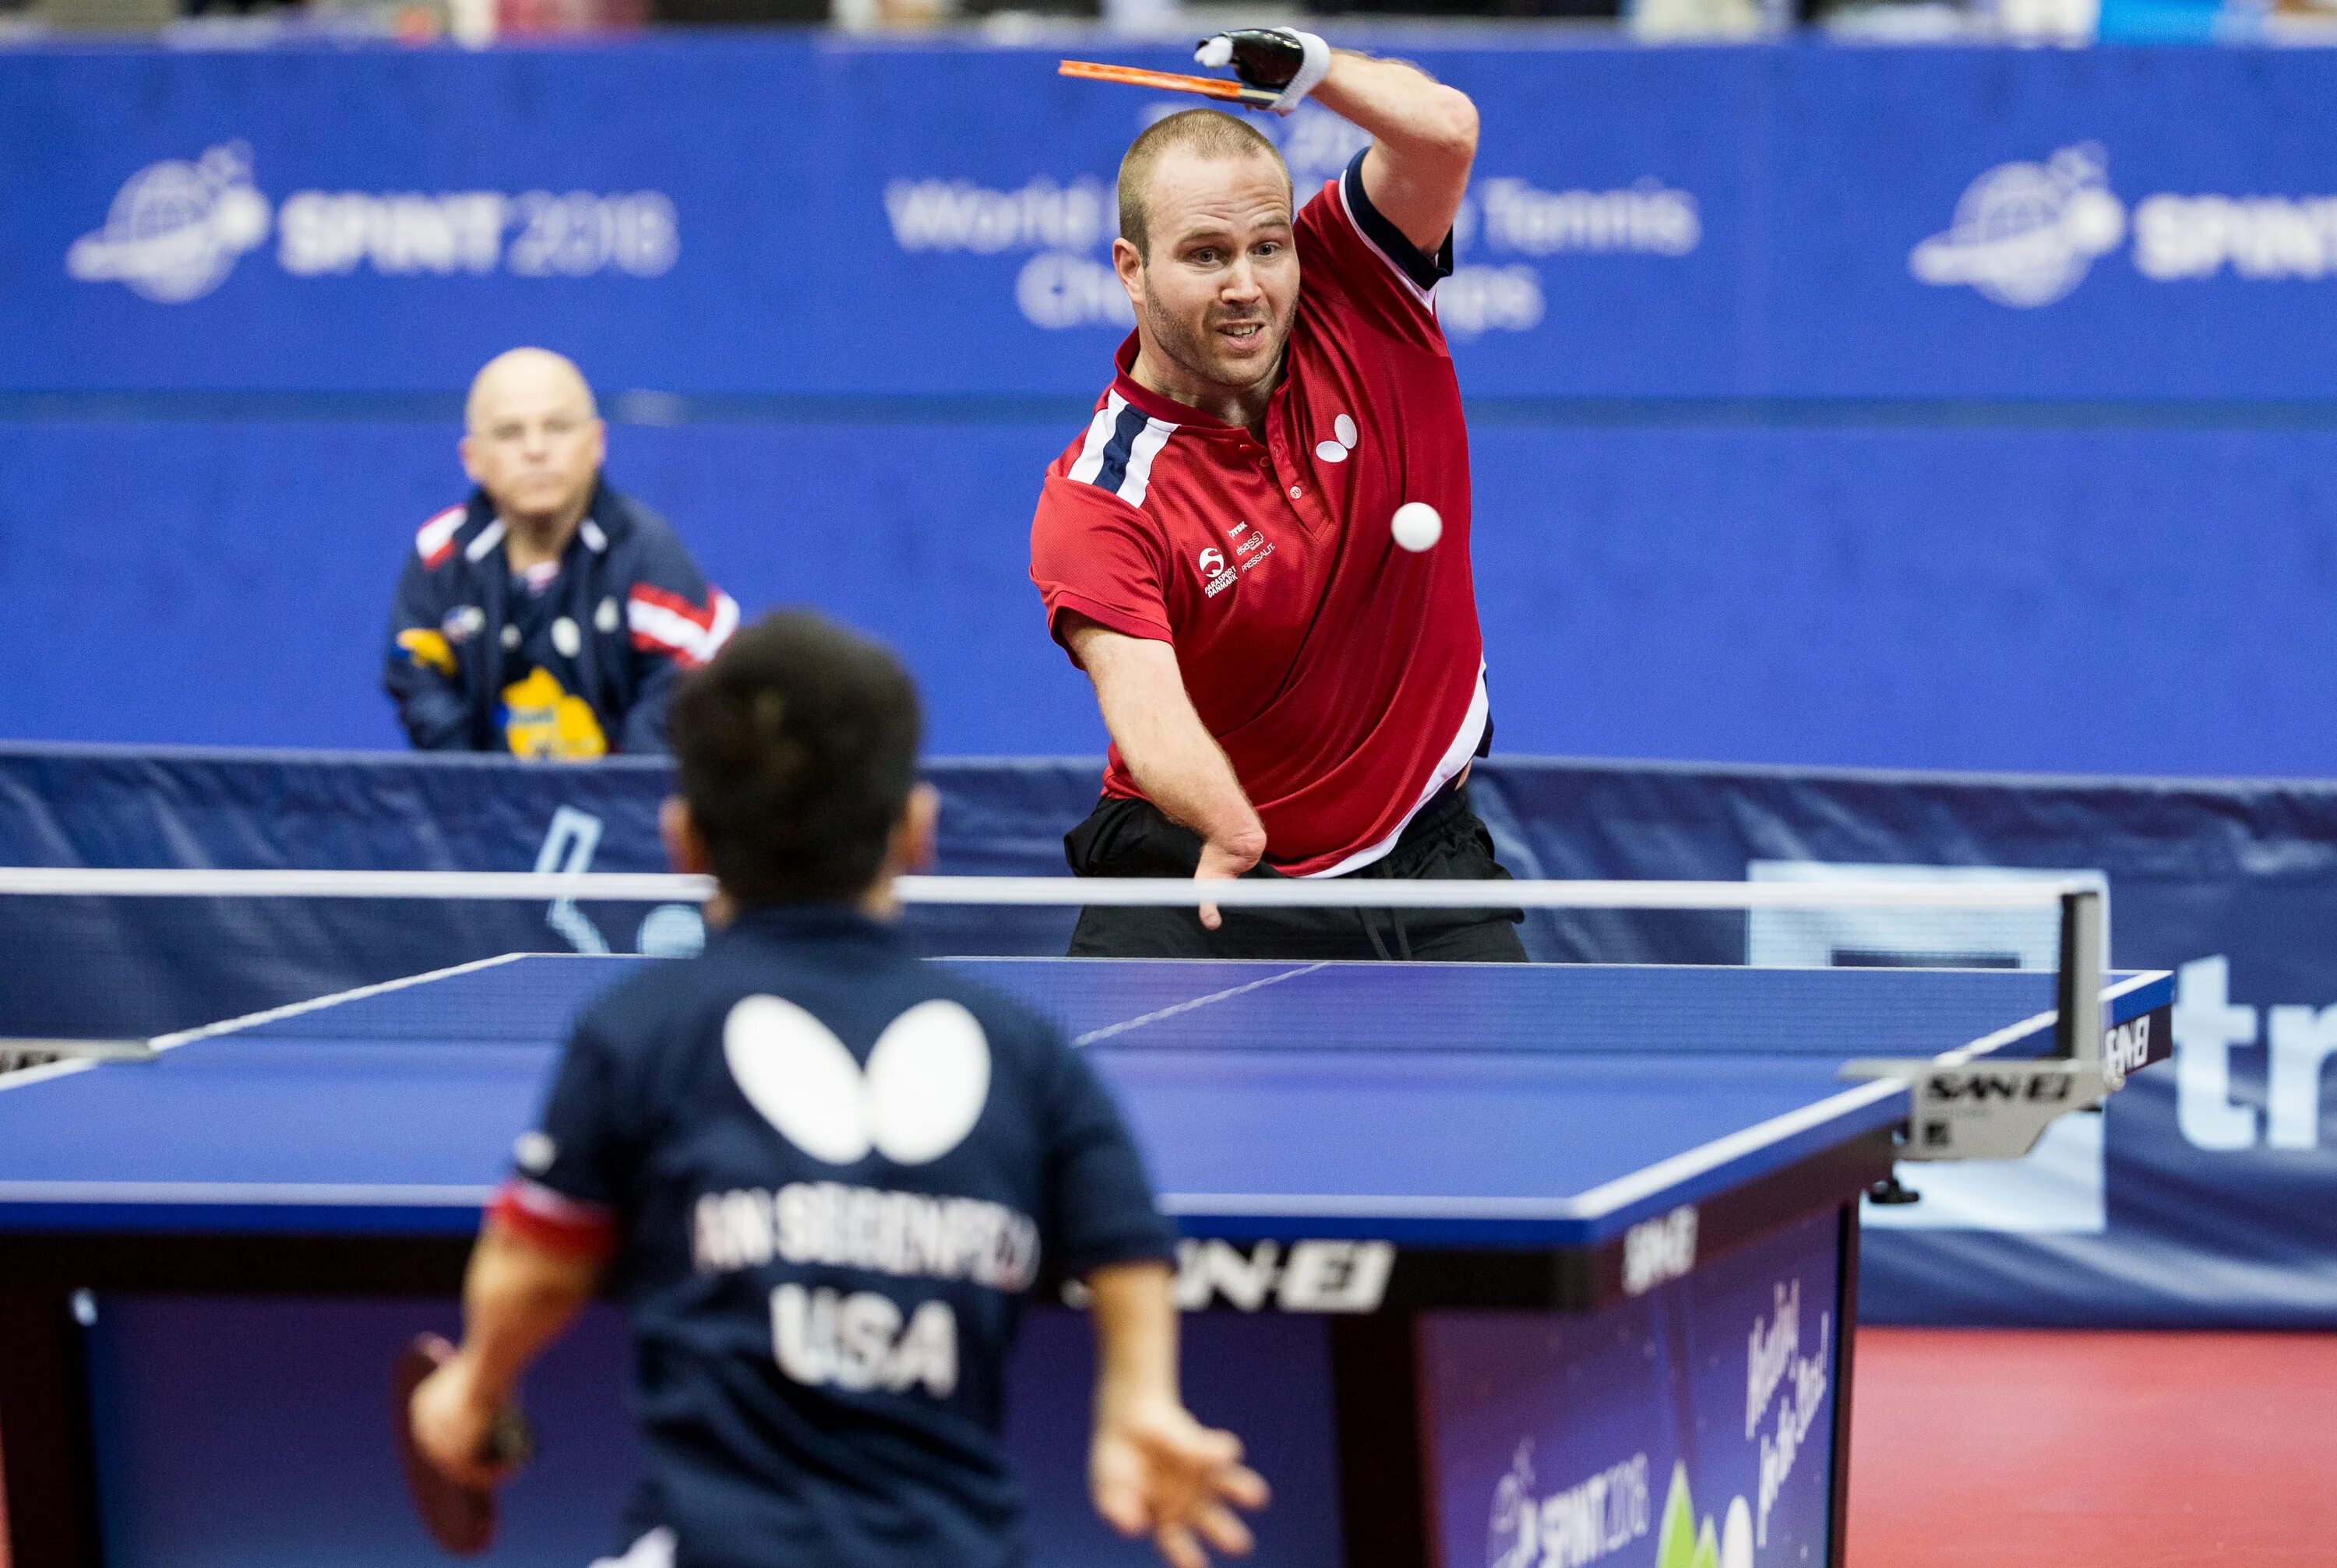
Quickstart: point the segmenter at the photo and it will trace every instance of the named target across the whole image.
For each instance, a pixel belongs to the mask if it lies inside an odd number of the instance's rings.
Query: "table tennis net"
[[[362,874],[321,873],[288,887],[222,874],[0,871],[0,1072],[47,1059],[47,1041],[138,1041],[455,969],[461,974],[249,1025],[252,1036],[537,1044],[556,1038],[580,1004],[627,965],[532,962],[462,969],[508,955],[683,957],[703,945],[702,889],[677,879],[435,875],[386,889]],[[1961,871],[1931,874],[1949,901],[1916,878],[1774,877],[1738,884],[1510,884],[1529,955],[1543,964],[1657,965],[1736,971],[1939,969],[2008,979],[1970,1006],[1951,980],[1888,988],[1892,1002],[1852,1002],[1882,1027],[1868,1050],[1945,1049],[1958,1029],[2052,1010],[2064,929],[2055,887]],[[1472,966],[1428,966],[1374,975],[1345,965],[1247,993],[1252,981],[1306,966],[1296,961],[1254,969],[1230,965],[1224,983],[1189,993],[1130,975],[1101,988],[1070,967],[1018,969],[1015,986],[1098,1049],[1130,1048],[1164,1038],[1163,1009],[1193,1047],[1239,1049],[1265,1036],[1289,1050],[1338,1050],[1384,1039],[1451,1038],[1473,1049],[1838,1050],[1822,1028],[1828,1002],[1808,1000],[1799,1030],[1771,1030],[1745,1016],[1745,991],[1687,978],[1550,985]],[[1031,887],[943,877],[921,879],[900,923],[913,946],[929,956],[1023,959],[1063,953],[1078,906],[996,900],[1030,894]],[[1434,919],[1434,911],[1385,911],[1388,884],[1345,883],[1345,895],[1383,924]],[[1687,907],[1601,907],[1597,898],[1648,900],[1676,887],[1697,896]],[[1052,877],[1037,893],[1064,900],[1093,887]],[[1569,1021],[1560,1039],[1548,1024],[1554,1010]]]
[[[108,896],[64,892],[0,894],[0,1068],[17,1041],[50,1038],[144,1038],[515,954],[684,956],[702,946],[704,928],[698,905],[433,897],[363,898],[248,894],[206,897]],[[495,986],[450,986],[445,994],[470,997],[489,1038],[541,1031],[537,990],[557,985],[537,967],[527,981]]]

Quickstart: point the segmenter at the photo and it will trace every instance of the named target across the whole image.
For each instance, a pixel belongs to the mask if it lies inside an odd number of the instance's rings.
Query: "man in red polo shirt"
[[[1237,119],[1209,110],[1171,115],[1136,138],[1121,165],[1116,265],[1138,318],[1090,427],[1049,470],[1033,525],[1032,570],[1056,638],[1092,680],[1113,742],[1098,810],[1065,840],[1072,870],[1084,876],[1505,877],[1465,793],[1466,772],[1491,733],[1470,564],[1470,475],[1460,393],[1433,303],[1476,145],[1477,113],[1467,97],[1406,64],[1328,50],[1313,35],[1279,31],[1213,39],[1201,56],[1283,92],[1285,111],[1307,93],[1372,134],[1374,143],[1295,214],[1288,172],[1271,142]],[[1250,910],[1087,908],[1071,946],[1076,956],[1522,959],[1513,911]],[[1442,517],[1442,539],[1416,552],[1392,538],[1392,516],[1406,502],[1423,502]]]

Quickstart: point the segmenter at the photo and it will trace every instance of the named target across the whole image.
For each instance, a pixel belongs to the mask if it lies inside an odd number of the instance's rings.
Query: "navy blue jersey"
[[[393,605],[384,681],[412,742],[420,749],[491,750],[560,760],[664,750],[665,708],[681,675],[711,659],[738,623],[738,608],[727,593],[707,583],[673,530],[655,514],[601,484],[548,583],[531,584],[510,573],[504,550],[505,526],[483,491],[429,519],[418,532]]]
[[[840,906],[786,906],[744,914],[694,959],[655,965],[596,1004],[578,1023],[554,1079],[541,1131],[520,1141],[519,1171],[496,1204],[498,1217],[548,1246],[609,1249],[636,1338],[635,1393],[651,1472],[631,1523],[671,1526],[683,1568],[983,1568],[1020,1559],[1021,1493],[1000,1447],[1002,1375],[1023,1297],[1041,1278],[1077,1278],[1105,1265],[1172,1257],[1174,1232],[1158,1214],[1140,1160],[1116,1107],[1085,1061],[1035,1013],[916,957],[889,928]]]

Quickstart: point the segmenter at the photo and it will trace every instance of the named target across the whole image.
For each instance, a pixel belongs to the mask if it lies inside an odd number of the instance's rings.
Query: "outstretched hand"
[[[1204,1426],[1178,1403],[1162,1401],[1099,1417],[1091,1448],[1090,1470],[1091,1495],[1100,1514],[1125,1537],[1150,1534],[1170,1568],[1208,1568],[1210,1547],[1226,1556],[1245,1556],[1254,1545],[1251,1531],[1234,1510],[1257,1511],[1268,1502],[1269,1489],[1261,1476],[1242,1463],[1242,1444],[1232,1433]]]

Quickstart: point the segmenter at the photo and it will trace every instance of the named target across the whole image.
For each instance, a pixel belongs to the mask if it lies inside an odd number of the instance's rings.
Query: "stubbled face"
[[[1115,263],[1133,305],[1145,345],[1159,358],[1204,386],[1233,392],[1253,387],[1274,373],[1280,362],[1299,294],[1300,268],[1293,240],[1290,184],[1278,161],[1261,155],[1207,159],[1179,148],[1164,154],[1152,171],[1147,209],[1149,257],[1142,259],[1124,239],[1115,246]]]
[[[553,355],[521,351],[493,362],[482,374],[472,396],[468,432],[460,447],[464,467],[505,514],[528,518],[554,516],[579,509],[588,499],[605,456],[604,426],[594,412],[590,391],[572,366]]]

